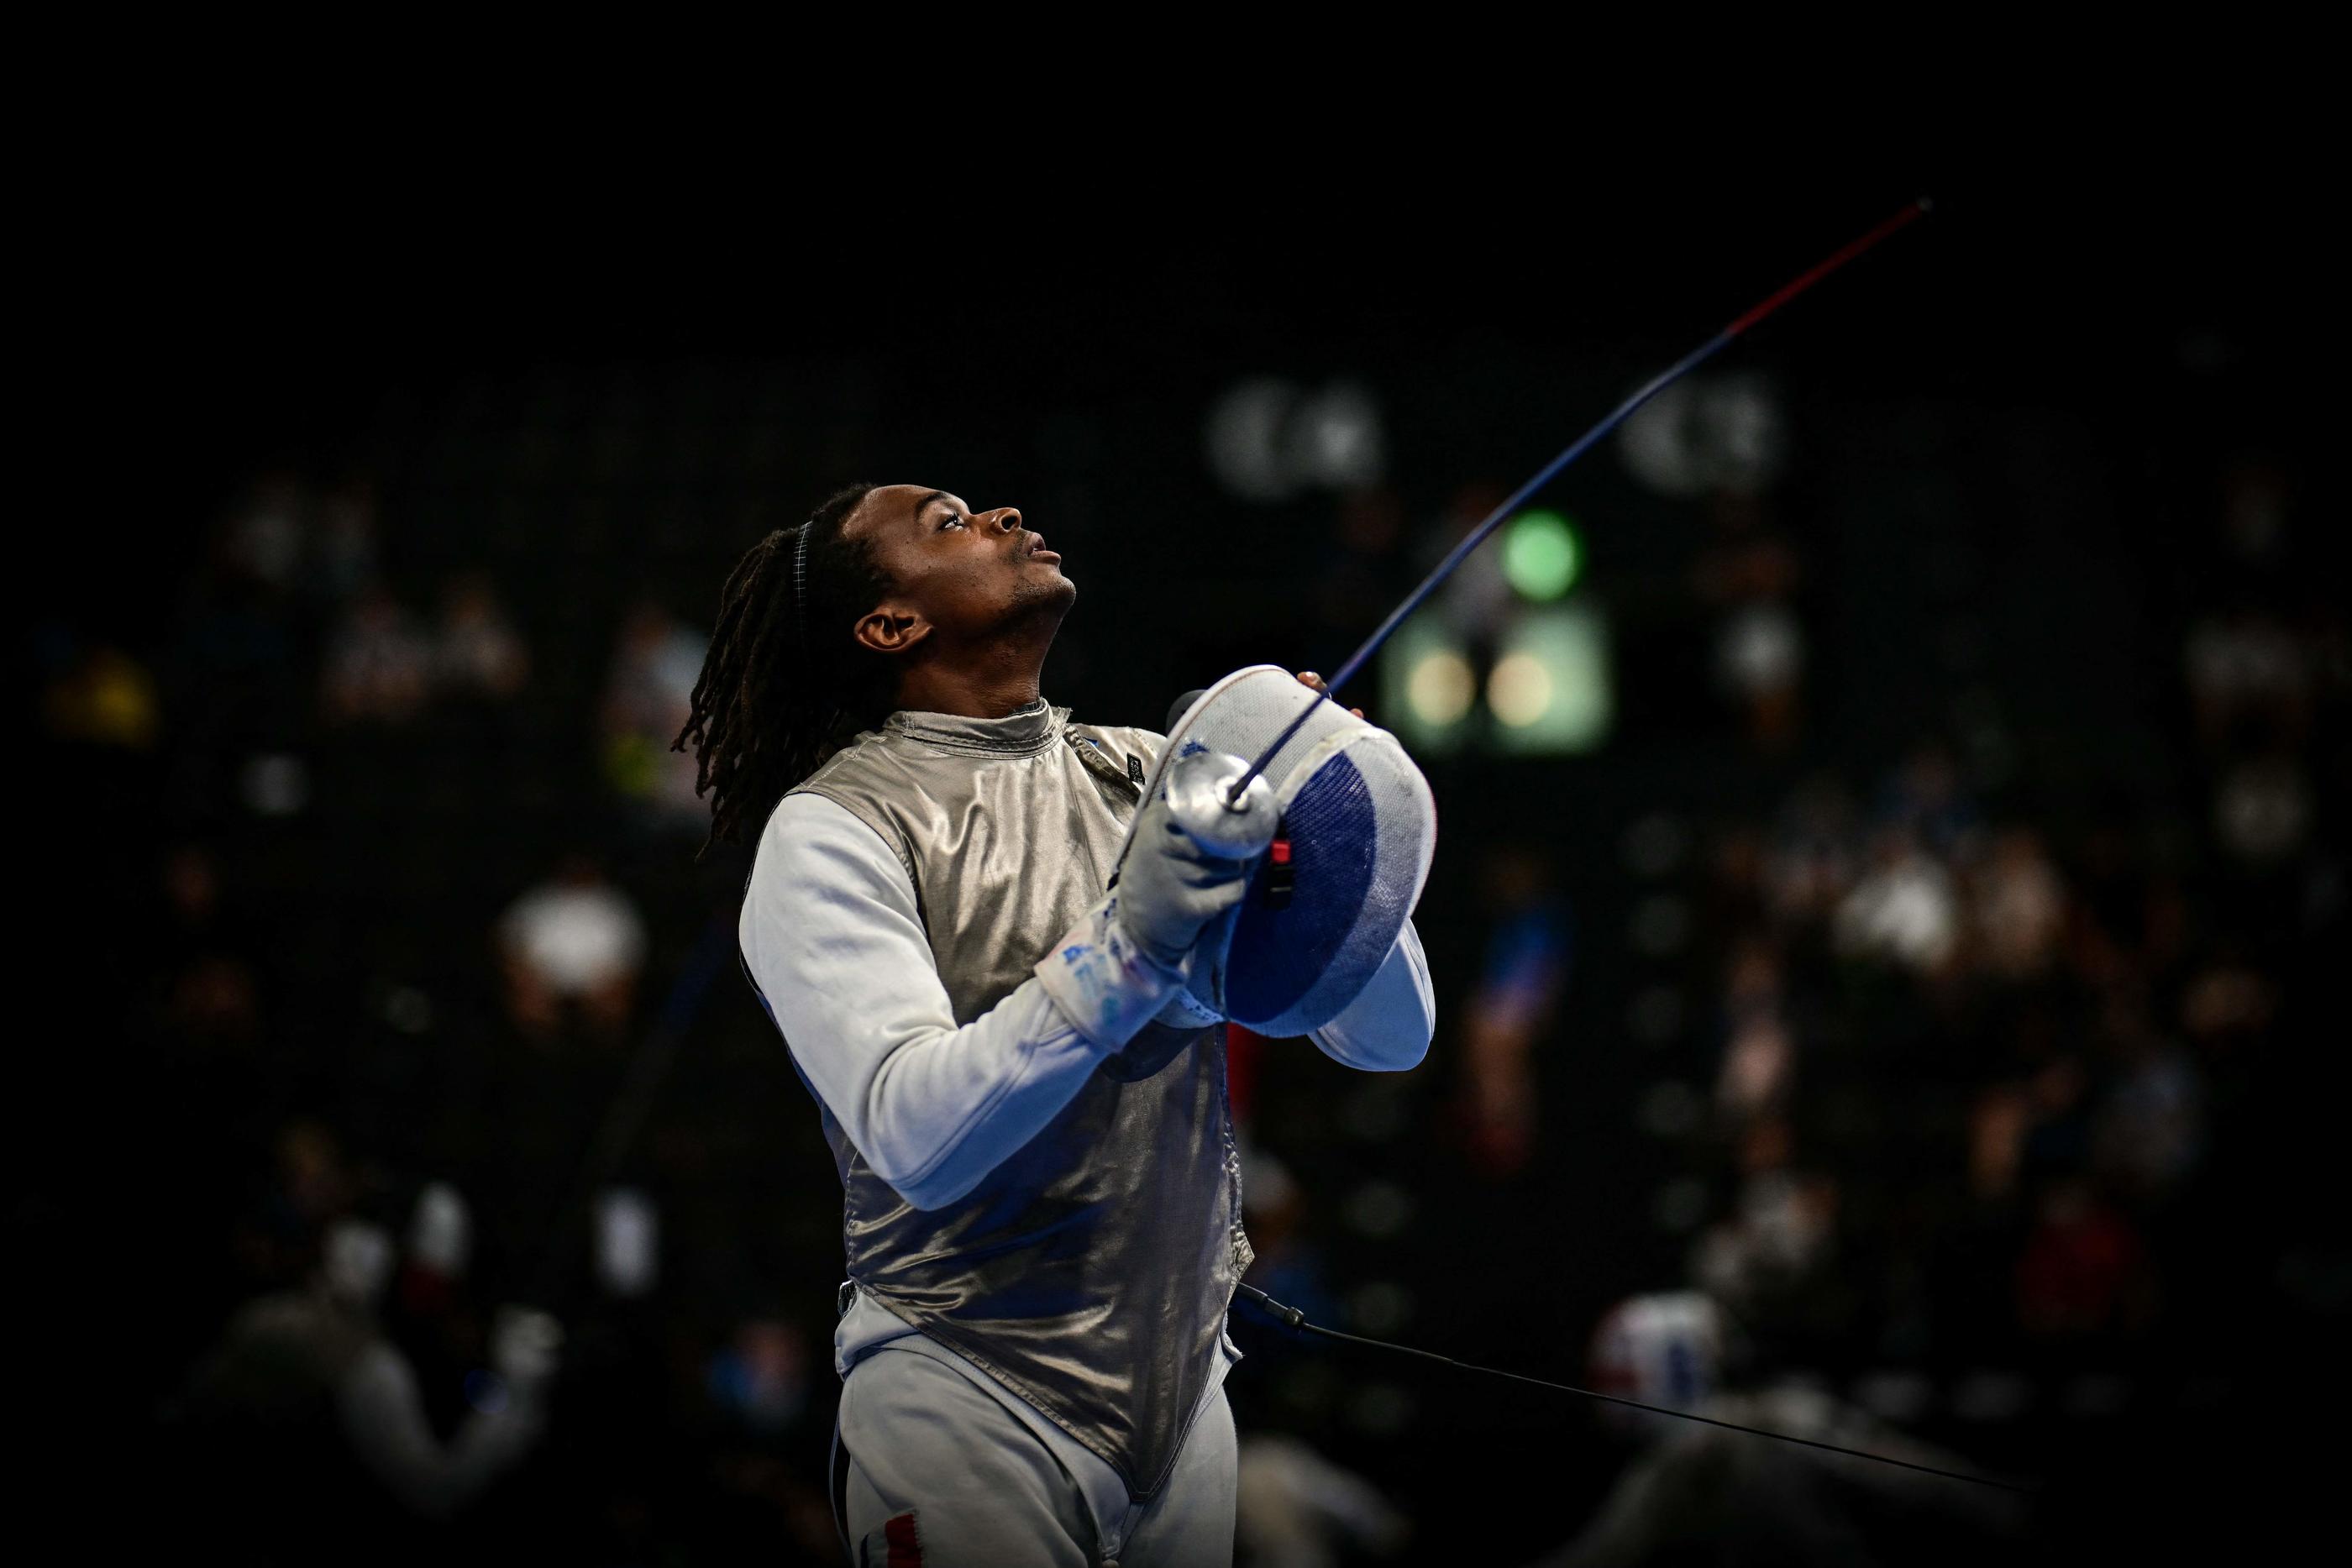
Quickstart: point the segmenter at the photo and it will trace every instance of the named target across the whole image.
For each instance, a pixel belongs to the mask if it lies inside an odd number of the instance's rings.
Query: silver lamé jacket
[[[1061,1113],[962,1197],[940,1209],[918,1209],[873,1172],[829,1110],[823,1118],[843,1185],[847,1274],[893,1313],[969,1359],[1110,1463],[1139,1501],[1164,1482],[1216,1360],[1224,1312],[1252,1254],[1240,1220],[1239,1164],[1227,1101],[1223,1031],[1150,1025],[1099,1066]],[[1145,730],[1070,724],[1067,710],[1040,704],[1002,720],[900,712],[838,753],[797,789],[824,796],[866,823],[897,852],[913,884],[930,947],[960,1027],[993,1009],[1102,894],[1161,737]]]

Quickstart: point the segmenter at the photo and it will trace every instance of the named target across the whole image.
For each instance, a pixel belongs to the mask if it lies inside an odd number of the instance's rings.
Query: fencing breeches
[[[1206,1393],[1165,1485],[1149,1503],[1133,1503],[1109,1466],[1031,1411],[1014,1412],[1017,1398],[931,1346],[901,1341],[879,1347],[853,1366],[844,1385],[838,1436],[846,1463],[842,1496],[853,1563],[866,1568],[1002,1568],[1021,1563],[1062,1568],[1230,1568],[1234,1551],[1236,1469],[1235,1429],[1220,1384]]]

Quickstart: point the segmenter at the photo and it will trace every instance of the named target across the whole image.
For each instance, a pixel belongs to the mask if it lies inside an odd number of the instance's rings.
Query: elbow
[[[1353,1070],[1374,1072],[1402,1072],[1419,1066],[1425,1059],[1433,1034],[1427,1028],[1410,1034],[1383,1038],[1328,1032],[1316,1038],[1326,1053]]]
[[[926,1212],[934,1212],[950,1207],[961,1194],[943,1192],[931,1188],[916,1187],[906,1189],[896,1189],[912,1208]]]
[[[928,1212],[936,1211],[950,1207],[966,1196],[976,1182],[948,1183],[933,1177],[927,1180],[897,1178],[877,1171],[884,1180],[899,1197],[913,1208]]]
[[[977,1184],[977,1176],[961,1177],[954,1170],[947,1150],[927,1152],[916,1160],[883,1152],[882,1158],[869,1153],[866,1157],[866,1166],[908,1205],[918,1210],[933,1211],[949,1207],[961,1198]]]
[[[1366,1065],[1368,1071],[1389,1072],[1406,1071],[1417,1067],[1425,1060],[1431,1039],[1425,1032],[1416,1039],[1397,1042],[1382,1052],[1381,1058]]]
[[[1418,1008],[1405,1009],[1407,1016],[1419,1024],[1380,1042],[1376,1053],[1380,1060],[1372,1070],[1391,1072],[1411,1071],[1425,1060],[1433,1037],[1435,1020],[1431,999],[1423,996]]]
[[[954,1141],[942,1141],[940,1129],[921,1124],[919,1117],[910,1123],[886,1092],[889,1078],[887,1063],[868,1094],[863,1125],[853,1130],[851,1136],[866,1168],[912,1207],[928,1211],[945,1207],[961,1194],[948,1186],[954,1174]]]

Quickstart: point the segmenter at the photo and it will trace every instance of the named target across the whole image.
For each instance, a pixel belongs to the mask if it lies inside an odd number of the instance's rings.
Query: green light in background
[[[1557,511],[1538,508],[1519,514],[1506,527],[1502,562],[1506,579],[1521,596],[1534,602],[1559,599],[1572,587],[1580,571],[1583,552],[1580,539],[1570,519]]]

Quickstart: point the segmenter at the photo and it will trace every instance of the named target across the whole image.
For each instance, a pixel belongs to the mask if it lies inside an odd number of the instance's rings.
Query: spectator
[[[1832,775],[1815,776],[1793,794],[1779,815],[1766,869],[1769,902],[1778,918],[1800,925],[1826,920],[1849,891],[1860,868],[1861,844],[1851,802],[1843,784]]]
[[[1738,1123],[1778,1110],[1784,1104],[1793,1069],[1794,1051],[1789,1031],[1779,1017],[1758,1013],[1738,1021],[1726,1048],[1717,1087],[1717,1104]]]
[[[467,1274],[472,1253],[473,1221],[471,1210],[460,1192],[449,1183],[436,1180],[425,1185],[415,1206],[406,1239],[405,1260],[398,1283],[398,1301],[412,1315],[427,1316],[446,1310]]]
[[[446,1445],[430,1427],[414,1365],[378,1327],[375,1310],[396,1261],[391,1238],[378,1226],[345,1217],[325,1228],[315,1273],[300,1289],[264,1296],[241,1310],[195,1373],[181,1403],[181,1416],[205,1450],[201,1460],[225,1492],[206,1500],[236,1509],[247,1527],[268,1528],[319,1512],[337,1536],[365,1529],[363,1519],[342,1516],[317,1489],[327,1448],[341,1448],[400,1510],[423,1520],[446,1520],[521,1459],[538,1441],[545,1426],[545,1391],[554,1371],[562,1329],[545,1314],[514,1307],[502,1311],[489,1354],[496,1380],[477,1389],[471,1413]],[[257,1488],[291,1495],[245,1497]],[[346,1549],[367,1550],[375,1543],[344,1542]]]
[[[2047,1342],[2114,1337],[2143,1316],[2148,1303],[2146,1252],[2135,1227],[2084,1177],[2070,1176],[2053,1182],[2038,1202],[2034,1227],[2015,1268],[2015,1286],[2020,1321],[2028,1333]]]
[[[1239,1440],[1237,1458],[1236,1562],[1240,1568],[1333,1568],[1360,1553],[1385,1559],[1398,1554],[1411,1538],[1409,1522],[1368,1479],[1337,1465],[1296,1436],[1255,1433]]]
[[[1506,1176],[1522,1169],[1534,1154],[1537,1097],[1533,1089],[1531,1052],[1550,1024],[1566,982],[1569,958],[1568,917],[1539,853],[1524,844],[1501,847],[1488,854],[1484,879],[1488,915],[1493,924],[1478,983],[1467,1001],[1462,1040],[1464,1061],[1463,1113],[1473,1162],[1490,1176]]]
[[[396,726],[414,718],[427,700],[433,651],[408,614],[380,583],[362,591],[346,610],[330,640],[322,684],[327,716],[338,722],[373,721]]]
[[[2234,954],[2217,958],[2199,970],[2184,989],[2180,1005],[2180,1027],[2208,1060],[2232,1055],[2252,1048],[2274,1023],[2279,1005],[2278,988],[2261,968]]]
[[[1752,936],[1735,946],[1730,962],[1725,1009],[1727,1034],[1717,1090],[1717,1104],[1737,1125],[1783,1108],[1794,1069],[1794,1045],[1782,1011],[1783,985],[1780,962],[1769,943]]]
[[[1839,1197],[1835,1182],[1825,1176],[1799,1175],[1779,1166],[1779,1149],[1785,1142],[1785,1124],[1768,1121],[1758,1124],[1743,1140],[1751,1149],[1774,1151],[1747,1156],[1751,1165],[1771,1162],[1770,1168],[1756,1169],[1742,1182],[1735,1216],[1708,1228],[1692,1254],[1691,1277],[1713,1297],[1737,1311],[1749,1312],[1795,1296],[1828,1261],[1834,1236]]]
[[[1955,954],[1959,936],[1959,913],[1950,876],[1940,863],[1924,852],[1908,830],[1893,826],[1878,833],[1872,868],[1837,906],[1834,928],[1838,949],[1845,955],[1900,963],[1924,974],[1939,971]]]
[[[358,478],[326,496],[319,507],[318,525],[310,543],[308,577],[310,589],[320,600],[333,605],[348,600],[375,579],[378,570],[375,497],[371,482]]]
[[[2043,853],[2039,837],[2028,828],[2013,827],[2001,832],[1989,859],[1971,880],[1973,937],[1990,973],[2013,983],[2042,976],[2055,958],[2063,934],[2066,898],[2056,873]]]
[[[2027,1517],[2019,1499],[1884,1466],[1832,1458],[1785,1443],[1661,1416],[1639,1416],[1615,1425],[1643,1448],[1575,1542],[1543,1562],[1547,1568],[1629,1568],[1648,1563],[1769,1562],[1859,1565],[1885,1562],[1984,1561],[2013,1550]],[[1696,1291],[1634,1297],[1611,1311],[1594,1339],[1594,1377],[1600,1387],[1653,1405],[1943,1469],[1966,1470],[1966,1461],[1925,1445],[1799,1381],[1759,1381],[1731,1388],[1723,1313],[1712,1300]]]
[[[495,700],[510,699],[522,690],[530,675],[530,652],[513,626],[485,574],[471,571],[453,579],[445,591],[443,616],[433,652],[435,676],[441,688],[463,695]]]
[[[1715,664],[1720,686],[1743,713],[1750,740],[1760,749],[1776,753],[1794,740],[1801,715],[1801,688],[1805,659],[1805,632],[1790,601],[1802,575],[1798,554],[1788,537],[1769,525],[1755,495],[1728,487],[1717,494],[1711,514],[1717,536],[1695,564],[1692,580],[1696,597],[1718,613]]]
[[[771,1436],[789,1430],[800,1417],[807,1396],[808,1352],[804,1338],[794,1325],[772,1319],[755,1318],[740,1322],[727,1346],[711,1358],[706,1384],[715,1405],[752,1432]]]
[[[219,543],[223,562],[246,579],[277,591],[291,586],[308,548],[313,501],[307,486],[295,475],[281,473],[264,477],[253,486],[244,504],[229,520]]]
[[[671,751],[672,743],[687,718],[707,647],[707,638],[672,617],[667,610],[649,600],[633,608],[624,623],[603,703],[602,724],[608,777],[622,793],[645,802],[656,821],[683,829],[707,828],[707,811],[697,792],[698,767],[692,756]]]
[[[2200,620],[2186,639],[2185,660],[2188,691],[2202,740],[2216,750],[2249,741],[2298,739],[2306,723],[2312,682],[2307,653],[2292,631],[2278,616],[2253,603]]]
[[[567,858],[552,879],[525,893],[500,916],[496,932],[505,968],[509,1017],[525,1034],[542,1039],[559,1029],[568,1009],[574,1009],[595,1033],[616,1034],[627,1024],[647,941],[644,924],[628,897],[604,879],[593,859],[576,854]]]
[[[1979,822],[1976,807],[1962,789],[1951,755],[1942,745],[1931,742],[1916,747],[1885,784],[1879,804],[1879,823],[1907,830],[1929,852],[1948,860],[1964,860],[1971,856]]]
[[[2214,831],[2222,846],[2243,865],[2251,869],[2268,869],[2286,861],[2305,847],[2315,812],[2311,789],[2299,762],[2289,757],[2274,755],[2240,762],[2223,778],[2214,803]]]
[[[2118,1195],[2139,1199],[2160,1198],[2178,1187],[2192,1172],[2201,1154],[2202,1082],[2193,1058],[2155,1029],[2136,997],[2120,996],[2111,1001],[2103,1032],[2114,1067],[2093,1125],[2093,1153],[2097,1170]]]

